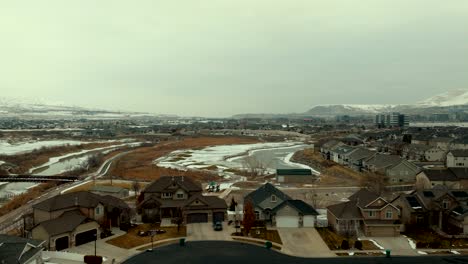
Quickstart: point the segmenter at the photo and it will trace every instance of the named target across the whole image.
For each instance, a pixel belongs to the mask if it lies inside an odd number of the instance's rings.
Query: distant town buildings
[[[394,113],[386,114],[380,114],[376,115],[375,122],[376,126],[380,128],[401,127],[408,127],[409,125],[409,120],[407,116],[399,113],[397,112],[392,112]]]

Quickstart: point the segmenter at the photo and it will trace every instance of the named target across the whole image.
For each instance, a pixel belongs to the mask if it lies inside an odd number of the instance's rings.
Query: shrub
[[[341,244],[341,249],[346,250],[350,249],[349,248],[349,244],[348,240],[343,240]]]
[[[355,248],[361,250],[363,249],[363,245],[361,241],[357,240],[356,242],[355,240],[354,247]]]

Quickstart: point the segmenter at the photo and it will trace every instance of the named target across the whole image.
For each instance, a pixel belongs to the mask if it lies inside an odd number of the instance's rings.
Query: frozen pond
[[[295,152],[312,147],[311,145],[307,145],[299,142],[282,142],[278,143],[261,143],[253,144],[231,145],[216,146],[204,148],[199,150],[191,150],[175,151],[164,157],[158,159],[153,162],[159,166],[164,167],[174,168],[182,170],[193,169],[216,169],[222,176],[225,171],[246,169],[252,166],[259,167],[270,173],[275,173],[276,169],[288,169],[311,168],[304,165],[291,162],[290,159]]]
[[[136,146],[142,144],[139,142],[134,142],[130,143],[127,143],[104,147],[87,150],[83,150],[79,152],[69,154],[57,157],[50,158],[48,162],[35,168],[33,168],[29,171],[31,174],[48,176],[55,175],[68,171],[72,170],[80,166],[85,163],[90,156],[96,153],[100,153],[105,154],[125,146]],[[20,182],[16,183],[12,183],[4,184],[0,183],[0,198],[20,194],[24,192],[28,189],[38,184],[37,183]]]

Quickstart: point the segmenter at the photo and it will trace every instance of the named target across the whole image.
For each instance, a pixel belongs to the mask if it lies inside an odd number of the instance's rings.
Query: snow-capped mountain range
[[[468,89],[458,89],[449,91],[429,98],[414,104],[401,105],[395,104],[371,104],[367,105],[363,104],[346,104],[324,105],[317,105],[305,113],[291,114],[243,114],[234,116],[234,118],[255,117],[265,118],[280,117],[303,116],[313,116],[362,115],[373,115],[378,113],[399,112],[410,114],[422,114],[447,112],[455,110],[468,112]],[[112,119],[123,118],[146,117],[161,117],[159,115],[144,113],[112,111],[96,109],[92,109],[79,106],[68,106],[62,103],[53,102],[49,102],[43,99],[9,98],[0,97],[0,117],[20,117],[41,118],[45,119],[50,118],[76,119],[76,118],[99,119]]]
[[[147,116],[153,116],[150,114],[144,113],[126,112],[112,111],[88,108],[77,106],[68,106],[63,103],[55,102],[50,102],[43,99],[13,98],[0,97],[0,117],[22,117],[44,119],[54,118],[67,119],[87,118],[88,119],[112,119]]]
[[[425,114],[447,112],[454,108],[461,109],[468,111],[468,89],[459,89],[457,90],[453,90],[434,96],[414,104],[340,104],[326,105],[318,105],[304,113],[290,114],[254,114],[236,115],[235,118],[255,117],[266,118],[267,116],[274,117],[303,116],[317,116],[328,117],[340,115],[348,115],[352,116],[363,115],[374,115],[379,113],[400,112],[408,114]]]

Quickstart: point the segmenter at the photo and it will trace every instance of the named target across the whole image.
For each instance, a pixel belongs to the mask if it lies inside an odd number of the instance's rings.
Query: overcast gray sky
[[[0,96],[43,98],[68,104],[114,109],[185,115],[224,116],[240,113],[265,112],[274,113],[303,112],[318,104],[353,103],[411,103],[451,89],[468,88],[468,1],[464,0],[341,0],[179,0],[157,1],[84,0],[30,1],[15,0],[0,2]]]

